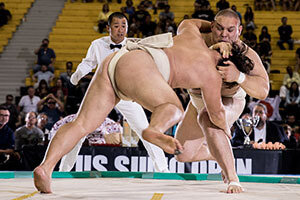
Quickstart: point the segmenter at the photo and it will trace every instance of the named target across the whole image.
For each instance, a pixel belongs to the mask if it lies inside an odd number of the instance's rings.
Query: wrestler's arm
[[[225,109],[223,103],[222,104],[221,92],[222,80],[220,75],[214,70],[213,72],[209,72],[204,76],[206,80],[201,88],[201,91],[205,106],[207,110],[210,119],[213,124],[218,127],[224,130],[228,137],[231,138],[230,130],[226,119]]]
[[[250,48],[248,48],[248,50],[246,54],[254,63],[254,67],[252,71],[251,70],[249,75],[245,75],[245,80],[241,83],[239,84],[245,91],[249,96],[259,99],[264,99],[268,96],[269,90],[269,78],[267,73],[262,63],[260,58],[254,50]],[[219,71],[223,71],[225,76],[224,77],[224,81],[229,82],[236,82],[239,78],[240,72],[236,67],[231,61],[227,61],[223,63],[230,65],[229,66],[223,67],[218,66]]]
[[[193,29],[197,31],[198,32],[204,33],[211,32],[211,23],[209,21],[198,19],[186,19],[181,22],[177,30],[177,35],[181,34],[186,29]]]
[[[77,85],[80,79],[90,72],[94,69],[95,69],[98,63],[97,64],[96,51],[96,47],[95,43],[92,43],[89,48],[85,58],[82,61],[77,67],[76,71],[72,74],[71,78],[71,82],[73,85]]]

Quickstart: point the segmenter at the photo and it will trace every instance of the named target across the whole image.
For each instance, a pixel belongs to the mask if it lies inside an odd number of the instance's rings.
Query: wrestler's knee
[[[169,115],[173,116],[173,119],[176,121],[181,121],[183,119],[184,111],[181,105],[178,105],[170,103],[167,103],[161,106],[165,107],[164,108],[165,113],[167,113]]]
[[[191,154],[182,152],[181,154],[177,155],[174,156],[177,161],[182,162],[192,162],[193,160],[193,156],[192,158]]]
[[[209,127],[213,125],[211,121],[210,120],[209,115],[206,109],[203,109],[198,115],[198,121],[201,127]]]

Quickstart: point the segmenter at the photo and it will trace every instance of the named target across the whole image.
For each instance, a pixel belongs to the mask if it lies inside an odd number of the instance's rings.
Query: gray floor
[[[173,180],[140,179],[134,178],[101,178],[63,179],[57,178],[53,180],[52,184],[53,194],[44,194],[34,193],[35,189],[31,178],[16,179],[3,179],[0,183],[0,199],[14,199],[18,200],[25,199],[48,199],[59,199],[66,200],[70,199],[107,200],[187,200],[194,200],[198,199],[205,200],[264,200],[296,200],[300,199],[300,184],[282,184],[260,183],[241,183],[246,191],[241,194],[225,194],[226,185],[220,181],[195,181]]]

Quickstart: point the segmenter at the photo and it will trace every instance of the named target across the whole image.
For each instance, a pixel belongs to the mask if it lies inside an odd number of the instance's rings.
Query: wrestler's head
[[[122,13],[118,12],[114,12],[109,16],[108,21],[107,30],[108,30],[112,41],[117,44],[121,43],[124,39],[126,35],[128,26],[128,21],[126,16]]]
[[[238,40],[240,35],[242,31],[242,27],[240,19],[236,12],[230,9],[224,9],[226,10],[222,10],[216,14],[214,20],[211,24],[212,35],[212,39],[214,43],[221,42],[234,42]]]

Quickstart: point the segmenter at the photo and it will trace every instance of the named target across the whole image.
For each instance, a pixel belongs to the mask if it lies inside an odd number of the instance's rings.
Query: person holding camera
[[[56,56],[54,50],[48,47],[49,45],[49,40],[46,38],[42,40],[42,43],[40,47],[33,52],[37,55],[37,64],[33,69],[34,73],[35,73],[41,70],[41,66],[44,65],[48,66],[48,70],[54,73],[54,64]]]
[[[62,119],[64,110],[64,104],[56,97],[51,93],[45,97],[38,102],[38,105],[37,103],[39,113],[43,113],[47,115],[48,117],[48,122],[45,127],[46,128],[50,131],[52,127],[58,120]]]

